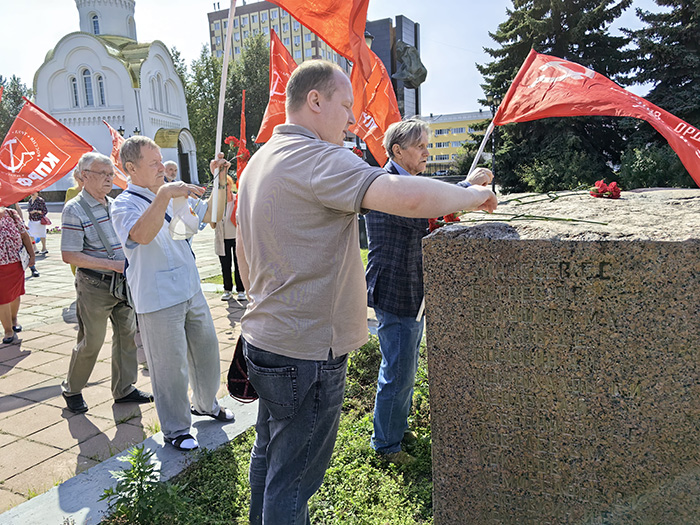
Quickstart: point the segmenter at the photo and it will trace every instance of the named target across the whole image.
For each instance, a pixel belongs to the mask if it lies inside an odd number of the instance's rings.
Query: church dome
[[[80,22],[80,31],[100,36],[107,35],[124,37],[133,40],[137,40],[134,16],[135,0],[75,0],[79,12]]]

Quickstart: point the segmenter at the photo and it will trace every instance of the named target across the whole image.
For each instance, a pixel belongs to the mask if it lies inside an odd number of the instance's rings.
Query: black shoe
[[[13,328],[13,331],[17,333],[22,331],[22,326],[20,325],[15,325],[11,328]]]
[[[74,413],[83,413],[88,411],[88,407],[86,403],[83,398],[82,394],[70,395],[70,396],[63,392],[62,395],[66,402],[68,410]]]
[[[131,393],[125,396],[115,400],[115,403],[131,403],[129,402],[138,403],[146,403],[153,402],[154,398],[152,394],[142,391],[138,389],[134,389]]]

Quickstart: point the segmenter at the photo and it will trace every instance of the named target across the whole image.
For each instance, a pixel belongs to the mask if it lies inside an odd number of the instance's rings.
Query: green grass
[[[377,338],[371,337],[370,342],[350,356],[344,406],[333,456],[322,486],[309,502],[311,523],[325,525],[420,525],[432,523],[432,490],[428,387],[425,358],[425,347],[421,348],[421,358],[409,425],[418,437],[418,442],[408,451],[418,459],[413,465],[400,467],[383,463],[375,455],[369,444],[372,431],[372,415],[380,357]],[[174,524],[244,524],[248,522],[247,513],[250,493],[247,477],[249,457],[255,434],[252,428],[234,440],[214,451],[202,451],[197,453],[192,464],[168,484],[178,499],[171,506],[172,510],[167,522]],[[115,514],[102,523],[113,525],[128,523]],[[176,504],[185,501],[186,505]]]

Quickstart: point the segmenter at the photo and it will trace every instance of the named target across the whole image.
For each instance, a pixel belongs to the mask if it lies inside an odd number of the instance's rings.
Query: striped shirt
[[[83,189],[78,196],[70,200],[64,205],[62,217],[61,251],[76,252],[82,252],[89,256],[108,259],[109,255],[102,242],[92,222],[78,201],[81,196],[85,200],[112,248],[115,260],[124,260],[125,258],[121,244],[114,230],[109,210],[113,201],[110,197],[106,197],[108,205],[103,205]],[[110,274],[106,270],[100,273]]]

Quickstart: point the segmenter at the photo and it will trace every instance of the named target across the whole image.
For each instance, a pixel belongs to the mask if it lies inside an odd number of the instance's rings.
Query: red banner
[[[127,189],[128,182],[121,163],[120,152],[121,147],[125,140],[120,134],[105,121],[103,119],[103,122],[107,127],[110,133],[112,142],[112,149],[110,157],[115,167],[115,176],[113,179],[113,183],[122,189]]]
[[[353,112],[356,116],[357,124],[349,129],[364,140],[377,162],[382,166],[387,162],[388,158],[383,143],[383,134],[390,124],[400,121],[401,117],[393,88],[387,71],[382,62],[363,42],[364,47],[368,53],[364,63],[357,62],[353,68],[351,75],[354,97]],[[373,65],[369,68],[363,67],[369,63]]]
[[[295,0],[270,0],[285,9],[295,18],[320,37],[339,53],[354,64],[351,77],[355,101],[353,111],[357,124],[350,129],[364,140],[376,160],[382,165],[386,162],[387,158],[382,142],[384,133],[390,124],[401,120],[395,93],[388,72],[376,55],[370,50],[365,41],[364,34],[369,0],[306,0],[302,2]]]
[[[494,125],[528,121],[551,117],[584,116],[602,116],[633,117],[647,121],[666,139],[694,180],[700,187],[700,130],[640,97],[624,89],[606,77],[581,65],[551,56],[540,54],[532,50],[515,78],[494,118]]]
[[[0,204],[7,205],[17,202],[26,196],[49,186],[70,172],[83,154],[93,150],[92,146],[66,127],[25,98],[25,103],[15,120],[0,148]]]
[[[269,77],[270,94],[269,99],[260,129],[255,139],[255,143],[263,143],[269,140],[275,126],[285,122],[285,91],[288,80],[297,65],[292,56],[280,40],[275,31],[271,29]]]
[[[354,49],[360,42],[364,43],[364,33],[369,0],[303,0],[270,0],[275,4],[283,8],[297,20],[320,37],[340,54],[354,62],[351,58],[355,53]]]

